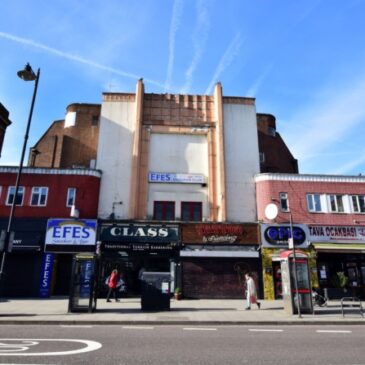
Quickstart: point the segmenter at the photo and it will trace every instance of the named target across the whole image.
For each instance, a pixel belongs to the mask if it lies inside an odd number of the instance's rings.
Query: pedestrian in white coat
[[[250,310],[251,308],[251,304],[257,304],[258,309],[260,309],[260,304],[257,300],[257,295],[256,286],[254,281],[250,273],[246,273],[245,275],[246,283],[246,297],[247,303],[246,310]]]

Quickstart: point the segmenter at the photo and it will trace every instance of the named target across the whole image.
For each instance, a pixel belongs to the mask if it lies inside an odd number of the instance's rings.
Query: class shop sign
[[[177,242],[179,238],[178,225],[169,225],[147,224],[119,224],[115,225],[102,227],[101,236],[102,241],[117,242],[155,243],[168,242]]]
[[[63,252],[67,253],[88,252],[95,252],[97,222],[96,220],[82,219],[78,220],[62,219],[48,219],[47,226],[45,248],[45,252]]]

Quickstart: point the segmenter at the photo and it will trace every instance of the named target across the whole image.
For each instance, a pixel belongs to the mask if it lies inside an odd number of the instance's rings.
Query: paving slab
[[[0,299],[0,324],[84,324],[117,325],[126,324],[143,325],[147,324],[156,325],[188,324],[203,325],[241,325],[245,324],[272,325],[332,324],[365,324],[365,318],[362,317],[358,308],[346,308],[345,317],[342,316],[340,302],[329,302],[328,307],[316,308],[314,314],[303,314],[300,318],[285,311],[282,301],[261,301],[261,310],[254,307],[250,310],[245,310],[245,301],[236,299],[223,299],[177,300],[171,299],[169,311],[147,312],[141,310],[141,298],[128,298],[122,299],[118,302],[113,301],[107,303],[105,299],[98,299],[96,311],[92,313],[82,312],[68,313],[68,298],[56,298],[47,299]]]

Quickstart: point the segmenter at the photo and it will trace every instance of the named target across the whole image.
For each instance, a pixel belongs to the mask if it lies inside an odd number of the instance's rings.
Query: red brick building
[[[364,297],[365,291],[365,177],[356,176],[297,175],[285,174],[260,174],[255,177],[256,185],[258,219],[261,223],[262,251],[264,267],[265,285],[265,294],[271,298],[276,277],[270,278],[272,272],[275,277],[275,259],[279,251],[286,247],[274,248],[269,246],[265,232],[269,225],[282,227],[281,234],[289,227],[291,217],[294,230],[302,230],[306,236],[304,241],[296,244],[303,245],[311,257],[313,269],[312,276],[313,284],[332,291],[329,295],[335,296],[335,290],[339,283],[339,275],[345,276],[345,286],[350,294]],[[269,203],[276,203],[279,209],[277,217],[271,221],[265,217],[265,209]]]
[[[38,296],[47,222],[48,218],[70,218],[71,209],[73,205],[78,209],[80,219],[88,218],[97,219],[97,211],[101,173],[97,170],[87,169],[57,169],[35,168],[25,168],[24,167],[16,200],[17,204],[11,229],[14,233],[14,238],[12,246],[12,252],[7,255],[5,269],[3,295],[8,296]],[[7,228],[11,205],[14,197],[17,168],[13,167],[0,167],[0,230],[6,230]],[[72,258],[71,254],[55,255],[52,282],[51,293],[58,295],[68,295]]]
[[[95,167],[95,163],[99,132],[99,119],[101,106],[98,104],[76,104],[71,104],[67,107],[65,120],[54,121],[52,124],[35,145],[31,149],[28,162],[28,166],[34,167],[63,168],[82,167],[91,168]]]

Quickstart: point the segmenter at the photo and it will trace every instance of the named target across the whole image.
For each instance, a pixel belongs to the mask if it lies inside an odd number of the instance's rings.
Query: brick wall
[[[55,168],[69,168],[76,166],[90,167],[90,161],[96,159],[96,154],[98,142],[99,129],[100,105],[96,104],[72,104],[67,107],[67,112],[76,112],[76,121],[75,126],[64,128],[64,120],[54,122],[31,150],[27,166]]]
[[[307,211],[306,194],[309,193],[328,194],[358,195],[365,195],[365,178],[360,178],[358,182],[313,181],[278,180],[259,181],[256,184],[257,206],[258,220],[268,221],[265,217],[264,210],[267,204],[272,203],[272,198],[279,199],[280,192],[284,192],[288,194],[289,204],[294,222],[298,222],[306,224],[345,225],[353,225],[355,220],[365,221],[365,214],[335,213],[311,213]],[[289,213],[279,212],[276,222],[289,222]],[[322,180],[326,180],[325,175]]]

